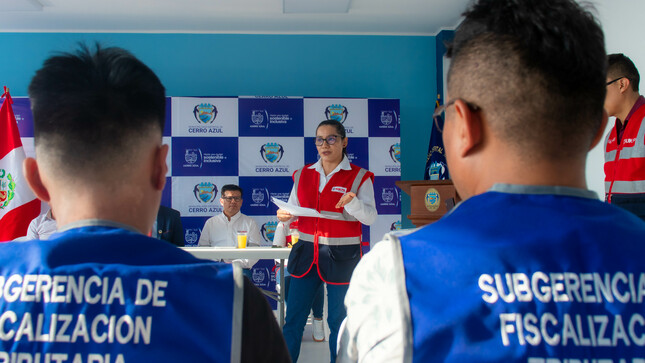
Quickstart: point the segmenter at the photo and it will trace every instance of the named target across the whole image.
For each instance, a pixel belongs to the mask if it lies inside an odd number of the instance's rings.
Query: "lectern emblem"
[[[425,206],[427,210],[431,212],[435,212],[440,206],[441,201],[440,198],[439,192],[434,188],[430,188],[426,191],[425,196]]]

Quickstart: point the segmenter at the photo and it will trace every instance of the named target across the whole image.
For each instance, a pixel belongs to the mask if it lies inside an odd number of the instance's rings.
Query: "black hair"
[[[115,47],[103,48],[97,43],[92,50],[82,43],[76,53],[59,53],[47,59],[41,69],[37,71],[28,88],[34,120],[35,147],[44,147],[48,156],[52,156],[55,163],[68,171],[93,171],[113,165],[127,159],[129,153],[133,152],[138,137],[143,137],[152,132],[162,133],[165,120],[165,89],[153,71],[128,51]]]
[[[639,73],[633,62],[628,57],[621,53],[617,53],[608,55],[608,68],[607,72],[609,77],[614,79],[620,77],[624,77],[630,80],[630,82],[633,91],[638,92],[639,90],[639,84],[640,78]]]
[[[463,14],[465,18],[456,31],[453,42],[449,45],[448,54],[452,59],[448,80],[448,93],[451,98],[461,98],[479,106],[494,133],[511,143],[522,156],[554,158],[572,152],[587,152],[592,140],[602,123],[603,107],[606,89],[606,59],[603,34],[600,26],[591,13],[573,0],[478,0]]]
[[[316,129],[316,131],[322,126],[333,126],[336,130],[340,137],[341,135],[341,140],[345,139],[346,137],[346,130],[341,122],[340,122],[336,120],[327,119],[319,123]],[[343,150],[343,154],[347,155],[346,148],[344,146]]]
[[[243,195],[243,190],[240,186],[233,184],[227,184],[223,186],[221,190],[221,196],[224,197],[226,191],[239,191],[241,196]]]

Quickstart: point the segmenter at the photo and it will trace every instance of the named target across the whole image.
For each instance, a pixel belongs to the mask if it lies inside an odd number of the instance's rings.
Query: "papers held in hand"
[[[339,220],[344,218],[339,214],[330,215],[326,214],[322,214],[314,209],[302,207],[287,203],[273,197],[272,196],[271,201],[280,208],[287,211],[294,216],[316,217],[319,218],[334,219]]]

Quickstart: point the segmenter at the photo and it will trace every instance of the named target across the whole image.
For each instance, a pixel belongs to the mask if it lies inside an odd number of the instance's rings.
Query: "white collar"
[[[351,170],[351,165],[346,155],[343,155],[343,159],[341,161],[337,166],[328,176],[333,174],[340,170]],[[309,169],[315,169],[319,174],[324,175],[324,171],[321,160],[320,158],[318,161],[309,167]]]

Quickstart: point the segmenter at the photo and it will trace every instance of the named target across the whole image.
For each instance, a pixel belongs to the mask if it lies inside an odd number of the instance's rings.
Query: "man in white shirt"
[[[46,239],[57,230],[57,226],[56,221],[51,209],[50,209],[45,213],[40,215],[32,220],[29,225],[26,238],[30,240],[37,239]]]
[[[247,216],[240,212],[241,207],[243,203],[242,195],[243,191],[238,185],[230,184],[222,186],[220,202],[223,207],[223,213],[210,218],[206,221],[199,240],[198,246],[227,247],[232,247],[237,246],[237,233],[243,231],[248,232],[248,246],[259,246],[264,244],[257,223],[251,217]],[[258,260],[252,260],[244,259],[240,260],[243,268],[251,268]]]

